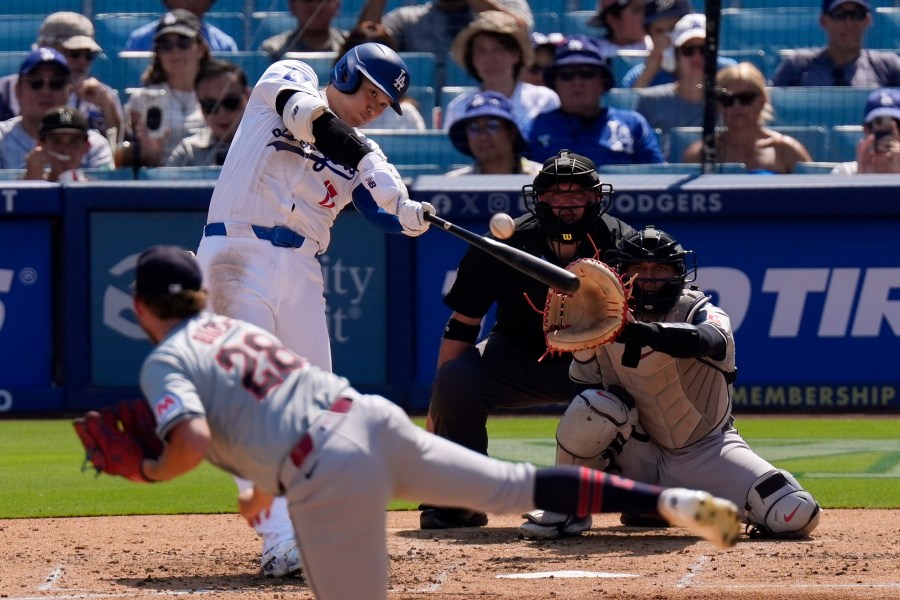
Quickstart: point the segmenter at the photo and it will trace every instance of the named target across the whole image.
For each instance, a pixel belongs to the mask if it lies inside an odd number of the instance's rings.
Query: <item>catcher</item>
[[[575,351],[569,374],[582,392],[575,397],[557,426],[557,464],[580,464],[649,483],[695,487],[729,499],[745,509],[744,519],[752,533],[770,537],[803,537],[816,528],[821,512],[817,503],[790,473],[776,468],[753,451],[735,429],[732,413],[732,384],[736,376],[734,339],[728,315],[695,287],[684,287],[696,275],[695,257],[667,233],[650,226],[624,237],[616,249],[605,256],[624,279],[634,278],[627,323],[616,325],[607,306],[618,306],[617,292],[628,289],[617,281],[602,284],[614,297],[603,303],[588,297],[589,308],[580,307],[579,292],[561,301],[551,292],[545,318],[548,348]],[[579,534],[591,527],[591,519],[535,510],[519,528],[527,537],[544,538]],[[622,514],[625,525],[665,526],[656,515]],[[619,278],[596,267],[590,276],[598,280]],[[622,331],[612,339],[609,332],[620,325]],[[600,289],[598,283],[585,289]]]
[[[578,467],[565,466],[537,469],[531,464],[494,460],[428,433],[411,422],[401,408],[381,396],[360,394],[343,378],[316,367],[288,349],[270,333],[247,322],[204,311],[206,299],[199,267],[187,251],[173,246],[156,246],[142,253],[137,262],[134,307],[138,321],[156,346],[142,365],[141,387],[158,419],[156,430],[166,443],[157,459],[142,457],[133,447],[120,457],[115,452],[126,429],[106,437],[117,425],[88,414],[88,447],[106,448],[103,469],[139,481],[166,481],[197,467],[204,458],[236,475],[253,480],[253,487],[239,496],[239,513],[251,523],[270,507],[275,495],[286,499],[308,583],[315,598],[334,600],[387,600],[389,564],[386,543],[386,507],[392,498],[443,501],[501,514],[539,508],[581,513],[617,512],[633,506],[660,510],[671,523],[685,527],[724,549],[733,545],[739,533],[738,508],[732,503],[695,490],[661,488]]]

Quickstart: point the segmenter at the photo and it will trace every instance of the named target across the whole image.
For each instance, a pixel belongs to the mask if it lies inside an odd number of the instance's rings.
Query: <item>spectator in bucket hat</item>
[[[536,175],[542,166],[521,156],[525,146],[525,141],[516,123],[510,102],[502,94],[488,91],[476,93],[467,103],[464,114],[451,125],[448,132],[452,143],[461,152],[473,157],[475,161],[472,165],[449,172],[448,175],[497,174],[521,174]]]

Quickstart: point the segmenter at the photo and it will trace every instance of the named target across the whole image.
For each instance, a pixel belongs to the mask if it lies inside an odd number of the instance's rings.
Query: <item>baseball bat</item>
[[[573,273],[518,249],[472,232],[428,212],[424,212],[425,220],[458,237],[479,249],[489,254],[508,265],[545,284],[552,288],[568,293],[574,293],[580,286],[580,279]]]

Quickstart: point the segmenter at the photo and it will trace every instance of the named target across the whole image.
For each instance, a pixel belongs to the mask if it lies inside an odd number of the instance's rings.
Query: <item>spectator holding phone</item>
[[[176,9],[166,14],[160,22],[156,32],[152,63],[142,77],[143,87],[133,94],[126,106],[137,144],[137,158],[132,157],[131,162],[146,166],[161,166],[181,140],[198,132],[205,124],[195,89],[195,77],[210,60],[210,50],[201,35],[201,25],[199,20],[191,11]]]
[[[867,173],[886,173],[895,174],[900,173],[900,90],[883,88],[872,92],[867,99],[863,127],[866,136],[858,142],[856,153],[856,161],[841,163],[835,166],[831,174],[844,175],[851,175]]]

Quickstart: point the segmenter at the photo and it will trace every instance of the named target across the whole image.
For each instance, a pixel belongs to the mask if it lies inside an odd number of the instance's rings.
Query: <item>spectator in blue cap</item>
[[[505,174],[527,174],[533,176],[540,172],[541,164],[523,158],[522,153],[525,147],[525,141],[516,123],[511,104],[506,97],[496,92],[487,91],[475,94],[466,105],[464,114],[449,129],[449,135],[452,143],[459,151],[476,159],[472,165],[449,172],[448,175]]]
[[[610,164],[663,163],[663,157],[655,132],[644,117],[635,111],[601,106],[602,96],[614,85],[614,78],[608,62],[595,42],[586,35],[574,35],[556,51],[553,62],[544,74],[547,85],[556,91],[560,99],[560,108],[542,114],[535,118],[528,136],[528,144],[525,154],[529,159],[541,162],[555,155],[561,147],[590,158],[598,166]]]
[[[863,126],[865,137],[858,142],[856,150],[856,161],[840,163],[834,167],[832,174],[845,175],[853,175],[863,173],[900,173],[900,90],[886,88],[873,91],[868,97],[865,107]]]
[[[891,51],[874,51],[863,48],[863,38],[872,21],[871,8],[868,0],[823,0],[822,11],[819,21],[826,34],[827,44],[824,48],[795,50],[778,65],[771,81],[772,86],[844,86],[867,87],[900,87],[900,56]]]
[[[71,72],[65,57],[55,49],[47,47],[39,47],[28,54],[21,64],[15,90],[22,114],[0,123],[0,168],[13,169],[25,169],[28,157],[39,144],[42,117],[50,110],[65,105],[72,91]],[[89,150],[82,162],[82,168],[113,168],[112,151],[105,137],[92,128],[88,133]]]

